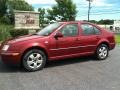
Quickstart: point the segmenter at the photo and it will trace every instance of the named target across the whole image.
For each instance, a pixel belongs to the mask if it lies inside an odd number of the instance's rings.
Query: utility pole
[[[90,14],[91,6],[91,2],[94,0],[86,0],[89,2],[88,11],[88,23],[90,19]]]

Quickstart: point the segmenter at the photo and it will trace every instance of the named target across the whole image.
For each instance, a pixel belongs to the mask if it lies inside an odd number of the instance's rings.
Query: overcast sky
[[[91,7],[92,5],[90,19],[93,20],[108,19],[120,19],[120,0],[93,0],[92,4]],[[72,1],[76,4],[78,13],[77,14],[76,20],[87,20],[88,4],[89,3],[85,0],[74,0]],[[26,1],[34,7],[36,11],[39,7],[44,8],[52,8],[50,7],[56,4],[55,0],[24,0]]]

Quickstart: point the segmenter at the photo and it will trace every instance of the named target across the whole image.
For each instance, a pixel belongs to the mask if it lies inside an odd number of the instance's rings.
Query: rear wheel
[[[31,71],[36,71],[41,69],[45,66],[46,60],[46,56],[44,52],[40,50],[36,49],[31,49],[33,50],[28,50],[30,51],[26,52],[23,58],[23,66],[26,70]]]
[[[106,44],[102,44],[100,45],[99,45],[96,51],[96,56],[98,60],[103,60],[107,58],[109,53],[109,50],[107,45]]]

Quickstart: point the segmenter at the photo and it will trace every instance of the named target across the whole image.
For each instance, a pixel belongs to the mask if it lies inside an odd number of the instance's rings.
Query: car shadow
[[[94,58],[90,56],[86,57],[82,57],[76,58],[72,58],[61,60],[51,61],[47,62],[46,66],[44,67],[47,68],[58,67],[71,64],[79,63],[91,61],[96,61],[95,58]],[[24,68],[18,67],[8,66],[3,63],[0,61],[0,73],[8,73],[21,72],[28,72],[23,69]]]
[[[84,57],[72,58],[60,60],[51,61],[46,64],[45,68],[48,68],[62,66],[72,64],[85,62],[92,61],[96,61],[94,57],[88,56],[89,57]]]
[[[18,67],[11,66],[5,65],[1,60],[0,63],[0,73],[12,73],[21,71],[22,69]]]

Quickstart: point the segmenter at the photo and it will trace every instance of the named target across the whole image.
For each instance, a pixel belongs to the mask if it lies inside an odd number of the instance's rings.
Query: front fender
[[[38,47],[45,50],[46,53],[48,53],[48,51],[47,46],[44,45],[40,43],[31,43],[25,46],[24,47],[21,51],[23,51],[20,53],[24,53],[27,49],[35,47]]]

